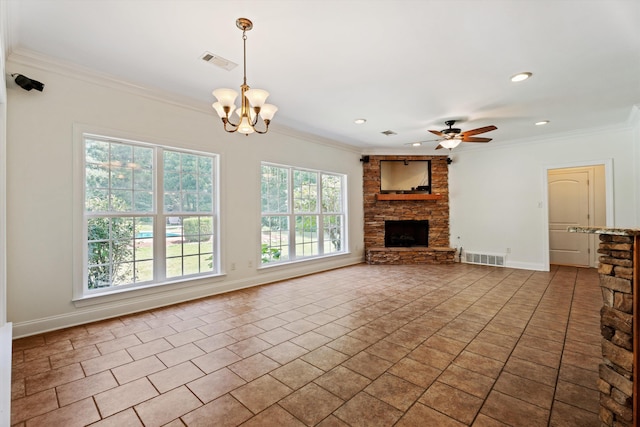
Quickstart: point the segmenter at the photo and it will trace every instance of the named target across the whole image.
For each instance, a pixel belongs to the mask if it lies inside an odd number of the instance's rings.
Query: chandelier
[[[213,93],[217,100],[212,106],[216,111],[222,120],[224,129],[227,133],[239,132],[247,135],[255,132],[261,134],[267,133],[271,121],[277,110],[276,106],[264,103],[269,95],[267,91],[260,89],[252,89],[247,85],[246,72],[246,32],[253,28],[252,22],[246,18],[238,18],[236,21],[236,26],[243,31],[244,59],[244,78],[241,87],[241,100],[240,108],[236,108],[235,101],[239,93],[232,89],[224,88],[214,90]],[[260,118],[263,123],[263,129],[259,130],[256,126]],[[232,120],[231,117],[234,112],[238,116]]]

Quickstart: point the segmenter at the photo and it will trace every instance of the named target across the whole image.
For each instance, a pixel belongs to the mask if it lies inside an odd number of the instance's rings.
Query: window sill
[[[278,267],[287,266],[298,265],[304,263],[308,263],[316,261],[326,261],[327,259],[349,255],[352,253],[348,251],[343,252],[335,253],[320,256],[316,257],[305,258],[288,261],[269,263],[264,265],[260,265],[257,269],[259,271],[263,270],[267,270]]]
[[[194,278],[177,280],[156,284],[151,284],[143,286],[123,289],[114,289],[96,294],[91,294],[73,298],[72,301],[77,308],[114,302],[129,299],[137,298],[169,291],[170,290],[181,289],[198,286],[214,282],[220,281],[227,275],[223,274],[210,275]]]

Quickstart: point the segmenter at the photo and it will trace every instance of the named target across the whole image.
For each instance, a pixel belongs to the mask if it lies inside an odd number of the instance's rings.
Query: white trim
[[[22,48],[16,48],[7,54],[8,60],[13,64],[22,65],[65,76],[73,75],[74,79],[82,80],[92,84],[129,93],[166,104],[172,105],[210,115],[214,119],[218,119],[217,115],[211,107],[211,101],[204,101],[184,96],[179,96],[172,92],[165,91],[158,88],[146,87],[138,85],[109,74],[101,72]],[[360,153],[362,148],[288,127],[275,121],[269,128],[269,133],[275,133],[300,139],[316,144],[346,151],[352,153]],[[149,140],[147,137],[141,140]]]
[[[169,151],[211,157],[213,164],[213,196],[214,212],[209,213],[215,220],[212,225],[215,238],[214,247],[214,254],[220,254],[220,201],[219,197],[220,187],[220,153],[197,151],[170,145],[165,142],[159,144],[143,141],[129,135],[124,135],[122,131],[107,131],[86,125],[73,124],[73,199],[73,260],[72,271],[73,275],[72,300],[77,307],[114,302],[138,296],[166,292],[166,285],[182,287],[196,286],[200,283],[221,277],[221,261],[217,255],[214,260],[214,272],[176,278],[167,280],[163,275],[153,275],[162,282],[143,283],[137,287],[135,284],[124,286],[120,289],[109,288],[99,292],[86,290],[85,275],[85,267],[88,261],[86,251],[86,231],[85,216],[83,210],[85,193],[84,156],[84,141],[86,137],[152,148],[154,152],[154,185],[155,191],[153,212],[143,215],[157,218],[163,216],[161,176],[162,172],[162,151]],[[164,259],[163,253],[155,252],[159,259]],[[154,239],[156,247],[161,245],[160,239]],[[155,262],[153,267],[158,271],[160,263]],[[154,221],[154,227],[158,227],[157,221]],[[193,215],[203,215],[194,211]],[[181,211],[178,215],[188,214]]]
[[[25,322],[14,323],[13,330],[15,338],[20,338],[45,332],[106,319],[177,304],[183,302],[242,289],[307,275],[321,271],[325,271],[362,263],[364,259],[360,256],[345,256],[337,262],[335,258],[328,260],[319,260],[324,262],[306,263],[297,267],[280,271],[273,270],[263,275],[259,278],[248,278],[229,281],[217,284],[209,282],[181,289],[172,289],[165,292],[131,298],[107,304],[102,304],[59,315],[30,320]]]
[[[593,166],[604,166],[605,181],[606,227],[614,227],[614,194],[613,171],[613,158],[608,159],[570,162],[546,165],[542,169],[542,222],[543,227],[542,234],[542,265],[546,266],[545,271],[550,271],[549,240],[549,221],[548,208],[549,204],[548,185],[548,173],[550,170]]]
[[[258,227],[258,243],[257,247],[258,259],[256,266],[257,269],[278,265],[289,265],[308,260],[312,260],[334,255],[342,255],[350,253],[347,240],[349,219],[347,205],[347,174],[323,170],[274,163],[265,161],[260,161],[258,177],[259,176],[260,193],[262,196],[262,168],[265,166],[288,170],[288,203],[289,209],[286,213],[276,212],[263,213],[261,204],[258,208],[259,214],[258,224],[261,224],[264,216],[286,217],[289,221],[288,245],[289,259],[270,263],[262,264],[262,227]],[[308,172],[317,174],[316,193],[316,212],[294,212],[294,175],[296,171]],[[318,250],[321,254],[301,257],[297,257],[296,250],[297,245],[296,238],[296,225],[295,220],[296,216],[313,216],[317,217]],[[323,175],[335,176],[340,179],[341,187],[341,213],[322,213],[322,179]],[[329,215],[342,216],[342,229],[341,250],[337,252],[324,253],[324,217]]]
[[[0,326],[0,426],[9,426],[11,413],[10,406],[11,390],[12,346],[12,324],[10,322]]]
[[[517,269],[529,270],[538,271],[549,271],[550,268],[547,265],[545,268],[545,264],[541,263],[515,262],[511,262],[507,259],[505,263],[505,267]]]
[[[7,2],[0,0],[0,133],[0,426],[9,426],[11,417],[11,384],[12,362],[12,323],[7,323],[7,294],[6,289],[7,285],[6,264],[6,175],[7,105],[5,58],[5,46],[8,39],[7,10]]]

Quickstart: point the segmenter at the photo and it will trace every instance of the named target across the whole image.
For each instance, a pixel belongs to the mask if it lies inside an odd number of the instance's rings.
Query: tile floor
[[[445,266],[371,266],[363,264],[13,341],[12,425],[23,426],[285,426],[598,426],[598,393],[596,387],[600,357],[599,313],[601,299],[596,270],[554,267],[550,273],[460,264]]]

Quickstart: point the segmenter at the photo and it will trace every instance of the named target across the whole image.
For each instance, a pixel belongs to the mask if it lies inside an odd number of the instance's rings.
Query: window
[[[85,135],[83,141],[84,200],[83,206],[84,250],[84,272],[83,295],[102,293],[118,290],[216,274],[218,270],[216,184],[217,156],[128,141]]]
[[[263,163],[261,170],[261,257],[263,265],[281,262],[288,262],[331,254],[345,252],[345,175]]]

